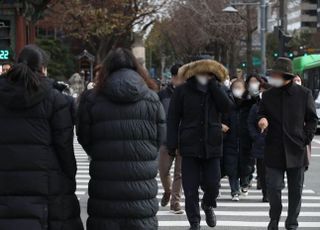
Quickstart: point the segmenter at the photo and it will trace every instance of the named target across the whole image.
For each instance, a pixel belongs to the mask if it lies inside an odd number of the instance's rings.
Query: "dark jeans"
[[[289,205],[288,210],[288,216],[285,224],[287,229],[292,228],[298,228],[298,217],[300,212],[301,206],[301,201],[303,188],[305,167],[302,168],[296,168],[284,170],[280,169],[270,168],[266,168],[266,175],[268,195],[270,204],[270,213],[269,213],[271,220],[275,221],[279,221],[281,216],[282,208],[282,204],[281,200],[282,190],[285,186],[284,179],[284,173],[287,172],[288,188],[288,201]]]
[[[229,177],[229,182],[231,190],[231,195],[233,196],[238,194],[239,196],[240,194],[240,180],[236,177]]]
[[[221,175],[220,166],[220,158],[204,159],[186,157],[182,157],[182,179],[183,187],[185,195],[185,207],[188,219],[190,224],[195,223],[200,223],[201,220],[199,204],[199,187],[201,186],[204,191],[203,201],[206,206],[213,207],[217,207],[216,200],[219,194],[220,180]]]
[[[255,168],[254,169],[255,161],[253,157],[246,155],[244,155],[240,157],[240,186],[243,188],[248,188],[253,178],[253,175]]]
[[[264,161],[264,159],[257,159],[257,171],[258,179],[260,183],[262,191],[264,197],[267,196],[267,192],[266,177],[266,167]]]

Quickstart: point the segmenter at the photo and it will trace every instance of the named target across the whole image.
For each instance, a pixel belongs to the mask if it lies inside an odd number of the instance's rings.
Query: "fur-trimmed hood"
[[[190,78],[200,74],[208,73],[212,73],[213,74],[217,77],[220,82],[222,82],[229,78],[229,73],[227,69],[220,63],[216,61],[207,59],[208,60],[201,60],[189,63],[183,66],[179,69],[179,74],[178,74],[181,79],[186,80],[190,79]]]

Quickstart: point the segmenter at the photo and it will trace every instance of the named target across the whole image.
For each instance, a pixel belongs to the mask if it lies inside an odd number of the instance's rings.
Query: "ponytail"
[[[33,45],[26,45],[22,50],[19,55],[17,62],[13,67],[7,74],[8,80],[14,82],[18,82],[23,84],[26,89],[30,92],[34,92],[38,90],[40,86],[40,77],[41,79],[40,73],[43,62],[43,56],[41,53],[39,48]]]
[[[22,81],[24,85],[25,88],[29,91],[36,91],[39,89],[40,83],[40,75],[37,70],[32,70],[26,63],[22,62],[14,65],[12,69],[7,73],[7,76],[10,81],[15,82]]]

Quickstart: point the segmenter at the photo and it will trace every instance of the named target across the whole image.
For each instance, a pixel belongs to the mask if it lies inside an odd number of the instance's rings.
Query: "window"
[[[315,16],[317,16],[317,10],[303,10],[302,13],[302,15]]]
[[[307,27],[316,28],[317,26],[317,22],[302,22],[301,25],[303,27]]]

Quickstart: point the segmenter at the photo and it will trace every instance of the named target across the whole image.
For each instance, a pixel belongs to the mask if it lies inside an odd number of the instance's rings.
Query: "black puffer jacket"
[[[75,178],[76,170],[76,163],[73,148],[73,127],[68,103],[63,96],[49,85],[43,78],[40,90],[32,94],[25,89],[23,82],[11,83],[5,78],[1,78],[0,83],[0,151],[1,156],[0,167],[0,230],[42,230],[46,229],[53,230],[82,230],[83,228],[80,218],[80,210],[78,200],[74,193],[76,188]]]
[[[224,138],[224,155],[234,155],[236,156],[241,155],[250,155],[252,146],[252,140],[249,132],[248,123],[248,118],[251,108],[254,104],[254,101],[250,100],[238,99],[234,99],[234,104],[233,108],[231,112],[223,116],[223,123],[230,128],[226,134]]]
[[[90,169],[91,180],[89,184],[88,218],[87,225],[88,230],[154,230],[158,229],[156,214],[158,210],[157,187],[156,177],[158,168],[157,157],[158,149],[165,136],[165,113],[157,94],[148,89],[140,76],[132,70],[123,69],[112,74],[107,81],[104,89],[100,94],[90,90],[84,94],[80,102],[79,111],[78,138],[85,150],[92,158]]]
[[[251,174],[254,170],[254,160],[251,156],[252,140],[249,131],[247,122],[249,114],[251,108],[254,103],[254,100],[241,99],[233,98],[231,95],[231,99],[235,102],[233,108],[231,112],[223,116],[223,123],[229,127],[229,131],[225,134],[223,148],[223,156],[224,172],[229,176],[239,176],[244,177]]]
[[[222,114],[228,112],[232,105],[232,103],[229,99],[227,94],[221,85],[216,81],[212,80],[208,86],[207,91],[201,91],[194,76],[184,84],[176,88],[172,97],[169,109],[168,118],[168,132],[167,143],[169,149],[179,149],[182,156],[185,157],[192,157],[206,159],[222,157],[223,138],[221,120]]]

